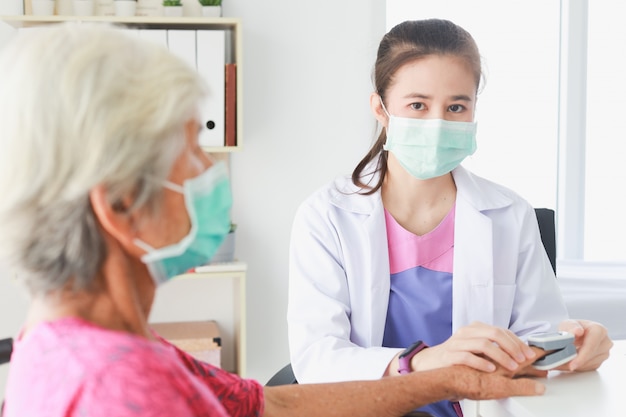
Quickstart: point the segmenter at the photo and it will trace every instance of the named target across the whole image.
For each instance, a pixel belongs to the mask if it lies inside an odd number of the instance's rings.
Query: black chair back
[[[8,363],[10,360],[13,348],[13,339],[11,338],[6,338],[8,339],[4,339],[0,340],[0,364]]]
[[[556,238],[555,215],[555,211],[547,208],[535,208],[535,212],[537,217],[541,238],[543,244],[553,269],[556,275]]]

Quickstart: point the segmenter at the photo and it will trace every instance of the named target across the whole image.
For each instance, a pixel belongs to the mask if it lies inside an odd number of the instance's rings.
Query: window
[[[626,57],[626,27],[623,22],[626,15],[626,3],[620,1],[600,0],[588,1],[588,25],[586,111],[586,148],[584,226],[584,259],[591,261],[612,261],[626,259],[626,171],[623,167],[625,163],[626,126],[623,117],[619,113],[623,97],[626,97],[626,72],[623,65]]]

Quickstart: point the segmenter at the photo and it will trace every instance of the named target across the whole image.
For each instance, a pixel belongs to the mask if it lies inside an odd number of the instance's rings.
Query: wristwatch
[[[399,356],[399,365],[398,372],[401,374],[406,374],[411,372],[411,359],[419,352],[424,349],[428,347],[425,343],[420,340],[418,340],[405,349]]]

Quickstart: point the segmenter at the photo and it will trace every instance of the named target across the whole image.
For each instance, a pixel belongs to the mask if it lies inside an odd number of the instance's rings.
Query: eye
[[[465,110],[465,106],[458,104],[453,104],[448,107],[448,110],[453,113],[460,113],[464,111]]]
[[[425,109],[425,104],[421,102],[417,102],[416,103],[412,103],[411,102],[410,107],[414,110],[420,111]]]

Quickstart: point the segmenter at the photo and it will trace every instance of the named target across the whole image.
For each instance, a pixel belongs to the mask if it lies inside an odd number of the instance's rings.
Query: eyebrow
[[[449,98],[453,101],[461,101],[472,102],[472,99],[467,95],[462,94],[460,95],[454,95]],[[432,99],[432,96],[427,95],[419,93],[411,93],[406,95],[405,94],[404,98],[415,98],[428,99]]]

